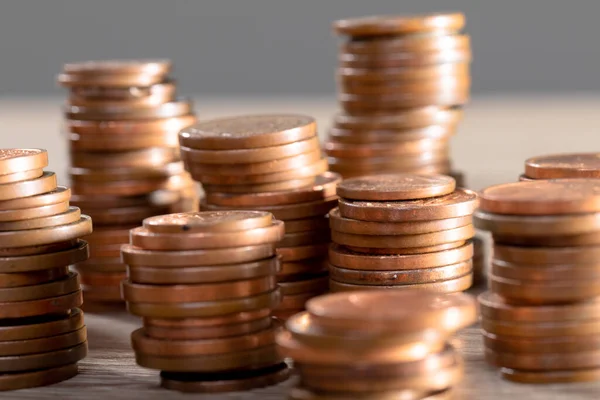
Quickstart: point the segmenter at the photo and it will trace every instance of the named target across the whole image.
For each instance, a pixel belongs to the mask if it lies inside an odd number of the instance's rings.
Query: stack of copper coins
[[[494,243],[489,292],[482,294],[480,299],[486,360],[501,368],[502,376],[510,380],[534,383],[569,382],[600,379],[600,353],[598,349],[598,320],[600,313],[600,181],[596,179],[560,179],[544,181],[523,182],[494,186],[484,189],[481,193],[480,209],[475,213],[475,222],[480,228],[491,232]]]
[[[452,173],[449,152],[449,139],[454,133],[462,115],[461,108],[469,99],[470,83],[469,68],[471,53],[469,36],[460,33],[465,24],[464,14],[434,14],[421,16],[386,16],[339,20],[334,23],[334,29],[338,34],[348,38],[341,46],[337,74],[339,89],[339,99],[343,112],[335,116],[326,145],[331,170],[341,173],[345,178],[387,172],[456,174],[459,187],[464,187],[461,173]]]
[[[57,80],[70,91],[66,113],[66,126],[70,149],[72,190],[74,194],[72,202],[93,218],[96,229],[92,235],[86,238],[90,245],[90,260],[79,266],[86,302],[121,302],[119,285],[125,276],[125,267],[120,261],[120,245],[128,242],[128,231],[147,217],[173,212],[196,211],[198,200],[197,189],[184,169],[179,155],[177,134],[180,129],[197,121],[189,100],[176,98],[176,84],[168,77],[171,67],[170,61],[142,61],[106,61],[66,64]]]
[[[440,175],[387,174],[348,179],[338,185],[339,207],[329,212],[333,243],[329,252],[330,272],[330,289],[334,291],[393,288],[398,289],[427,289],[439,292],[456,292],[468,289],[472,283],[473,234],[472,214],[477,204],[477,195],[469,190],[457,188],[452,177]]]
[[[519,181],[570,178],[600,178],[600,153],[573,153],[571,154],[561,154],[541,156],[529,158],[525,162],[525,173],[520,176]]]
[[[283,267],[278,276],[283,297],[282,302],[275,311],[275,315],[283,319],[303,309],[307,299],[325,292],[328,286],[326,258],[330,235],[326,214],[338,203],[334,188],[341,178],[338,174],[327,172],[328,165],[321,152],[314,119],[308,116],[296,115],[253,115],[219,119],[200,123],[182,131],[180,137],[182,158],[193,178],[202,183],[206,194],[205,202],[200,206],[204,210],[222,210],[241,209],[266,211],[285,222],[285,237],[277,245]]]
[[[132,343],[138,364],[144,367],[161,370],[162,386],[170,389],[189,392],[208,392],[235,391],[270,385],[286,379],[288,375],[287,367],[277,353],[274,340],[279,324],[269,315],[281,299],[276,277],[280,267],[274,246],[284,235],[283,222],[273,219],[272,214],[263,211],[235,211],[172,214],[145,219],[142,227],[131,230],[131,244],[122,246],[123,260],[128,266],[128,279],[123,284],[123,294],[130,312],[144,318],[144,327],[132,333]]]
[[[460,354],[449,342],[450,336],[459,330],[472,324],[476,319],[476,303],[472,297],[464,294],[437,294],[429,292],[361,291],[350,293],[335,293],[311,299],[306,306],[307,311],[291,317],[286,323],[287,331],[277,334],[277,343],[281,354],[292,359],[300,377],[300,387],[293,389],[289,398],[295,400],[340,399],[426,399],[446,400],[452,397],[452,389],[463,377],[463,364]]]
[[[79,238],[92,232],[92,224],[89,217],[81,214],[78,208],[69,206],[70,189],[58,186],[55,173],[42,170],[48,165],[47,151],[38,149],[0,149],[0,391],[48,385],[68,379],[77,374],[77,363],[87,355],[87,336],[82,313],[78,308],[83,304],[79,278],[77,272],[69,272],[69,266],[88,259],[87,243]]]

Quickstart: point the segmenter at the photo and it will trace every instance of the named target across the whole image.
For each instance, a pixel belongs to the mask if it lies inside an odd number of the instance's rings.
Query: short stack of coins
[[[519,181],[573,178],[600,178],[600,153],[569,153],[567,154],[557,154],[534,157],[530,158],[525,161],[525,173],[520,176]]]
[[[480,295],[481,322],[485,348],[485,355],[488,362],[501,368],[501,375],[508,380],[531,383],[544,383],[600,380],[599,322],[600,316],[600,181],[596,179],[559,179],[553,180],[514,183],[488,187],[480,193],[480,206],[473,218],[479,228],[491,232],[494,245],[489,281],[490,291]]]
[[[277,114],[243,116],[218,119],[199,123],[182,131],[180,138],[182,158],[193,179],[202,183],[206,196],[201,210],[225,210],[238,209],[267,211],[285,223],[286,236],[277,245],[283,268],[278,275],[283,298],[274,315],[283,319],[304,309],[304,304],[309,298],[326,292],[328,287],[326,256],[330,238],[327,214],[337,203],[335,192],[336,185],[341,179],[338,174],[327,172],[328,165],[321,152],[315,121],[311,116]]]
[[[462,117],[461,107],[468,103],[470,88],[470,70],[471,52],[469,36],[461,33],[466,22],[463,13],[414,16],[382,16],[340,20],[333,23],[336,33],[348,39],[340,45],[337,74],[340,104],[343,112],[335,116],[326,145],[331,170],[340,173],[345,178],[382,173],[398,172],[409,173],[440,173],[455,176],[460,187],[464,187],[460,172],[452,172],[449,150],[449,141]]]
[[[476,320],[476,302],[471,296],[464,294],[439,294],[427,292],[369,291],[360,291],[349,293],[336,293],[313,298],[306,305],[306,311],[291,317],[286,323],[287,330],[277,334],[277,344],[282,355],[291,358],[300,378],[299,386],[293,389],[288,399],[296,400],[365,399],[447,400],[452,398],[452,388],[459,383],[463,375],[463,362],[459,353],[449,342],[450,337],[457,331],[470,325]]]
[[[198,202],[197,189],[184,169],[178,150],[178,130],[197,121],[190,101],[176,97],[176,83],[168,76],[172,64],[166,60],[96,61],[66,64],[57,80],[70,91],[65,113],[71,165],[69,172],[74,195],[72,202],[93,218],[96,229],[93,234],[86,238],[90,246],[90,260],[79,266],[86,302],[122,303],[119,286],[125,275],[125,266],[120,261],[120,245],[128,242],[128,230],[139,225],[144,218],[174,212],[196,211]]]
[[[329,253],[330,291],[378,289],[418,289],[449,293],[466,290],[471,286],[473,277],[472,270],[473,245],[472,241],[475,231],[472,222],[472,215],[477,205],[477,196],[474,192],[456,187],[454,178],[443,175],[386,174],[347,179],[338,185],[339,207],[331,211],[329,216],[332,233],[332,243]]]
[[[170,214],[145,219],[142,227],[131,230],[131,244],[122,246],[123,261],[128,265],[128,279],[123,282],[123,295],[130,313],[143,317],[144,327],[132,333],[132,341],[137,363],[144,367],[161,370],[161,385],[166,388],[186,392],[213,392],[236,391],[271,385],[287,379],[288,369],[276,352],[275,335],[280,326],[271,316],[271,311],[279,302],[281,297],[276,278],[280,265],[274,246],[284,236],[284,225],[266,211],[235,211]]]
[[[79,208],[69,206],[70,189],[58,185],[55,173],[43,170],[48,164],[47,151],[39,149],[0,149],[0,391],[49,385],[69,379],[78,373],[77,363],[87,355],[87,334],[81,310],[82,298],[78,273],[69,271],[69,266],[88,259],[88,247],[86,242],[79,239],[92,231],[91,218],[81,214]]]

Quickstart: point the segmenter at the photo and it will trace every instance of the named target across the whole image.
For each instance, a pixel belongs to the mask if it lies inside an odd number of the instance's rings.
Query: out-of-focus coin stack
[[[390,288],[430,290],[440,292],[456,292],[468,289],[472,283],[473,234],[472,214],[477,204],[477,195],[469,190],[456,188],[454,179],[448,176],[438,175],[388,174],[347,179],[338,185],[339,207],[329,212],[333,243],[329,251],[330,273],[330,290],[335,291]]]
[[[437,294],[428,292],[360,291],[351,293],[337,293],[312,298],[306,305],[306,311],[291,317],[286,323],[287,330],[277,334],[277,343],[281,354],[292,359],[300,377],[300,386],[292,390],[289,399],[298,400],[383,398],[388,399],[450,399],[453,387],[463,378],[463,362],[461,356],[448,340],[455,332],[472,324],[476,319],[476,303],[473,297],[463,294]]]
[[[596,179],[560,179],[547,181],[523,182],[488,187],[481,192],[480,209],[476,211],[474,219],[479,228],[490,231],[494,242],[489,291],[479,296],[486,360],[499,367],[504,378],[515,381],[533,383],[570,382],[600,379],[599,325],[600,307],[600,181]]]
[[[457,179],[459,187],[464,187],[461,173],[452,171],[449,150],[449,139],[453,135],[462,116],[461,108],[469,100],[471,50],[469,36],[461,33],[465,23],[464,15],[458,13],[417,16],[385,16],[340,20],[333,23],[336,33],[347,38],[341,45],[338,62],[337,76],[342,113],[335,116],[325,148],[329,158],[330,169],[341,174],[345,178],[389,172],[450,174]]]
[[[92,232],[92,224],[89,217],[81,214],[78,208],[69,206],[70,189],[58,186],[55,173],[42,170],[48,165],[47,151],[38,149],[0,149],[0,391],[49,385],[71,378],[78,373],[77,363],[87,355],[87,335],[82,313],[78,308],[83,304],[79,278],[77,272],[69,272],[69,266],[88,259],[88,247],[86,242],[79,238]]]
[[[278,275],[283,299],[273,314],[283,319],[303,309],[305,303],[309,298],[326,292],[328,287],[327,268],[327,248],[331,238],[326,214],[336,205],[335,186],[341,179],[338,174],[328,172],[327,160],[323,158],[317,135],[316,124],[313,118],[300,115],[253,115],[219,119],[200,123],[182,131],[180,138],[182,158],[193,179],[202,183],[207,197],[200,208],[208,210],[223,210],[240,209],[268,211],[285,223],[286,236],[276,246],[282,262],[282,269]]]
[[[120,262],[120,245],[128,242],[128,230],[139,225],[144,218],[172,212],[196,211],[198,204],[197,188],[183,168],[178,149],[178,130],[197,121],[190,101],[176,97],[176,84],[168,75],[171,70],[171,62],[164,60],[103,61],[66,64],[57,80],[70,91],[66,110],[66,127],[70,149],[71,167],[69,171],[74,195],[71,201],[92,217],[96,228],[93,234],[85,238],[90,244],[90,259],[79,266],[86,302],[122,302],[119,286],[125,275],[125,265]]]
[[[600,153],[575,153],[571,154],[558,154],[534,157],[530,158],[525,161],[525,173],[518,177],[520,181],[540,180],[570,178],[600,178]]]
[[[128,266],[128,280],[123,283],[123,293],[130,313],[143,317],[144,327],[132,333],[132,343],[137,363],[144,367],[161,370],[161,383],[163,387],[186,392],[217,392],[245,390],[277,383],[288,378],[288,369],[276,352],[275,335],[280,326],[270,315],[272,310],[281,300],[276,275],[280,267],[274,246],[284,235],[284,223],[274,219],[271,213],[256,211],[208,212],[171,214],[145,219],[142,227],[131,230],[131,244],[122,246],[123,260]]]

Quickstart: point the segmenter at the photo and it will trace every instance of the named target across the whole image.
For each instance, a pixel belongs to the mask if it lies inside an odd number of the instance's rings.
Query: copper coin
[[[525,175],[526,174],[522,174],[520,175],[518,180],[521,181],[535,181],[536,179],[531,178]]]
[[[360,160],[364,158],[372,157],[403,156],[409,156],[418,154],[422,152],[435,152],[439,150],[446,150],[448,146],[448,142],[444,140],[434,139],[426,139],[388,143],[350,144],[337,142],[332,138],[324,144],[326,152],[329,157],[350,158],[355,158]]]
[[[433,246],[408,248],[383,248],[367,247],[345,246],[348,250],[357,253],[361,253],[367,255],[414,255],[426,253],[432,253],[444,251],[461,247],[467,242],[465,241],[460,241],[456,242],[448,243]]]
[[[428,292],[404,291],[365,291],[352,293],[339,293],[331,294],[312,299],[306,305],[306,309],[317,324],[324,327],[341,328],[362,332],[371,330],[383,333],[398,334],[427,329],[432,327],[447,332],[453,332],[471,325],[477,319],[476,303],[474,298],[465,294],[440,294]],[[399,303],[404,306],[398,308]]]
[[[106,286],[119,287],[122,281],[127,278],[126,274],[122,272],[97,272],[85,271],[80,277],[81,284],[87,286],[101,287]]]
[[[454,134],[456,127],[450,124],[446,125],[430,125],[422,128],[406,129],[373,129],[351,128],[339,128],[333,127],[328,130],[329,140],[335,143],[353,145],[360,145],[360,149],[366,149],[368,145],[373,145],[377,146],[383,150],[383,145],[392,145],[396,144],[401,145],[405,142],[426,141],[438,140],[441,142],[447,142],[450,137]]]
[[[339,205],[339,210],[342,217],[361,220],[389,222],[398,221],[417,221],[424,220],[453,218],[471,215],[477,206],[478,200],[477,195],[470,190],[458,188],[451,194],[435,198],[404,201],[388,202],[375,202],[347,201],[340,198]]]
[[[554,265],[559,264],[595,264],[600,256],[600,246],[562,247],[526,247],[502,245],[494,244],[493,250],[494,258],[508,262],[525,265],[548,264]]]
[[[387,162],[388,158],[383,159],[379,158],[371,160],[366,163],[360,162],[350,163],[346,160],[330,158],[330,169],[339,173],[346,179],[368,175],[398,173],[421,174],[449,174],[451,167],[451,162],[447,155],[439,155],[435,157],[441,157],[439,161],[424,159],[417,161],[418,165],[407,165],[395,164],[396,161]],[[414,160],[405,158],[401,163],[408,162],[410,163]],[[428,153],[425,157],[430,157],[432,153]]]
[[[272,276],[268,276],[240,281],[230,282],[224,282],[190,285],[151,285],[131,283],[130,281],[124,281],[122,285],[123,293],[123,297],[126,301],[134,303],[150,303],[155,302],[158,298],[161,303],[181,303],[204,302],[219,300],[225,300],[257,295],[272,290],[276,288],[276,279]]]
[[[222,282],[250,279],[266,276],[275,275],[279,272],[280,268],[279,261],[275,256],[271,258],[254,262],[239,264],[208,266],[194,267],[174,268],[170,266],[160,267],[130,266],[128,269],[128,275],[130,280],[135,283],[142,283],[162,285],[175,284],[186,284],[199,283]]]
[[[74,292],[79,289],[79,278],[77,273],[69,273],[66,278],[51,282],[47,282],[35,285],[31,285],[18,287],[6,287],[0,288],[0,302],[23,302],[62,296]]]
[[[109,208],[142,207],[147,206],[150,202],[149,197],[144,195],[128,197],[122,197],[102,195],[93,196],[78,194],[73,194],[70,199],[71,204],[75,205],[86,211],[90,209],[98,210],[98,209],[103,211]]]
[[[233,211],[206,211],[194,213],[182,213],[165,215],[147,218],[143,221],[143,225],[148,231],[156,233],[189,233],[206,232],[210,233],[217,232],[233,232],[269,227],[273,222],[273,217],[269,212],[253,211],[243,211],[235,210]]]
[[[50,244],[65,241],[72,240],[85,235],[91,233],[92,229],[92,224],[91,220],[88,216],[82,215],[78,221],[64,225],[20,231],[0,232],[0,240],[3,246],[7,248],[16,247],[33,246]]]
[[[218,150],[226,150],[271,147],[305,140],[315,136],[316,128],[316,122],[312,117],[290,114],[274,114],[270,115],[250,115],[216,119],[199,123],[183,130],[180,134],[180,145],[195,149]]]
[[[40,149],[20,149],[13,148],[9,149],[0,149],[0,176],[16,174],[27,171],[43,169],[48,166],[48,155],[46,150]],[[0,183],[6,183],[1,181],[0,181]]]
[[[75,104],[80,101],[86,103],[94,103],[101,106],[105,102],[118,101],[127,102],[135,106],[139,105],[141,101],[152,99],[157,100],[172,97],[176,90],[176,83],[172,80],[168,79],[160,83],[149,86],[127,87],[85,86],[73,87],[69,89],[69,103],[76,105],[85,105],[83,104]],[[157,101],[160,102],[166,102],[167,100]]]
[[[180,98],[173,101],[156,105],[151,107],[137,108],[132,108],[125,103],[122,105],[115,105],[111,107],[93,107],[71,106],[66,107],[65,117],[70,119],[85,120],[122,120],[155,119],[179,117],[193,113],[193,103],[188,99]]]
[[[363,68],[337,68],[337,75],[341,82],[379,82],[386,81],[390,83],[400,83],[417,82],[423,80],[427,80],[438,79],[442,77],[455,76],[465,77],[469,75],[469,62],[462,63],[451,63],[418,67],[386,68],[377,69]]]
[[[69,242],[70,247],[53,252],[44,252],[37,254],[33,254],[21,256],[8,256],[0,255],[0,272],[5,273],[16,273],[36,271],[58,268],[78,263],[88,258],[88,246],[86,242],[79,240],[74,246]]]
[[[260,163],[284,159],[319,150],[319,141],[317,135],[307,139],[276,146],[257,148],[244,148],[228,150],[204,150],[181,147],[182,158],[189,163],[216,164],[243,164]]]
[[[179,130],[196,122],[196,116],[190,114],[178,117],[148,120],[114,121],[92,121],[76,120],[70,119],[65,121],[68,131],[75,133],[80,137],[86,137],[91,138],[100,136],[103,137],[110,137],[111,141],[119,139],[119,135],[123,135],[121,140],[125,139],[132,140],[151,136],[171,134],[175,136],[175,144],[177,144],[177,135]]]
[[[600,333],[600,323],[597,319],[589,320],[554,321],[534,322],[528,321],[524,322],[500,321],[485,319],[481,319],[481,327],[486,331],[494,334],[515,337],[527,337],[534,338],[549,337],[578,336],[595,335]]]
[[[160,133],[134,136],[134,135],[129,136],[119,135],[109,139],[100,137],[96,133],[91,137],[73,133],[68,135],[68,144],[71,152],[102,152],[131,151],[154,147],[167,147],[175,149],[177,146],[177,132],[169,131]]]
[[[327,259],[323,257],[318,258],[306,259],[305,260],[294,262],[283,262],[281,265],[281,270],[278,275],[279,282],[286,281],[293,281],[299,279],[303,279],[309,276],[320,275],[327,272],[328,266]]]
[[[465,291],[471,287],[473,282],[473,277],[472,273],[468,273],[468,274],[455,278],[442,281],[401,285],[379,285],[353,284],[330,280],[330,291],[333,292],[354,291],[369,290],[375,291],[383,289],[388,289],[394,291],[402,290],[427,291],[438,293],[452,294],[452,293]]]
[[[374,394],[338,393],[333,394],[316,391],[314,392],[302,387],[293,387],[288,398],[290,400],[448,400],[453,399],[453,394],[451,390],[447,390],[443,392],[433,394],[429,394],[413,390],[408,390],[381,392]]]
[[[388,68],[411,67],[422,67],[450,63],[463,63],[472,61],[472,55],[470,49],[448,49],[434,52],[426,52],[420,53],[414,52],[379,54],[370,54],[366,55],[340,52],[338,56],[338,66],[346,68]]]
[[[0,216],[4,211],[11,212],[15,210],[28,209],[56,204],[63,203],[69,200],[71,193],[70,189],[62,186],[55,187],[55,189],[42,194],[21,198],[17,198],[10,200],[0,201]]]
[[[200,318],[191,318],[177,319],[169,318],[165,319],[157,318],[144,318],[144,326],[147,327],[149,326],[176,329],[218,327],[225,325],[237,324],[267,318],[270,314],[270,310],[266,308],[249,311],[245,311],[229,314],[217,316]]]
[[[296,294],[316,292],[323,292],[327,291],[328,287],[328,276],[318,276],[313,278],[302,280],[287,282],[279,282],[279,286],[282,294],[285,296],[296,295]]]
[[[239,195],[237,194],[278,193],[283,194],[289,191],[301,189],[302,190],[314,186],[316,178],[322,174],[306,178],[294,179],[285,181],[257,184],[216,185],[202,183],[206,193],[215,192]]]
[[[500,214],[549,215],[594,212],[600,211],[600,183],[593,179],[559,179],[561,180],[521,182],[499,185],[486,188],[480,194],[480,210]]]
[[[65,213],[70,209],[68,200],[61,203],[51,204],[43,206],[22,209],[8,210],[0,211],[0,224],[5,224],[15,226],[22,225],[20,226],[26,225],[31,221],[52,219],[53,216]]]
[[[359,39],[346,41],[340,45],[340,51],[345,53],[370,55],[391,54],[409,52],[433,52],[454,49],[467,49],[471,47],[470,36],[463,34],[451,34],[449,35],[425,35],[393,36],[377,38],[371,38],[368,40],[363,40]]]
[[[154,233],[142,227],[131,230],[131,245],[150,250],[189,250],[238,247],[256,245],[279,242],[284,237],[284,223],[274,219],[272,225],[268,227],[252,229],[237,232],[233,234],[229,232],[222,232],[174,233]]]
[[[529,281],[537,281],[540,283],[547,281],[568,281],[589,280],[600,279],[600,264],[592,264],[582,267],[578,265],[564,265],[560,264],[556,265],[522,265],[505,262],[501,260],[493,259],[491,265],[492,266],[491,273],[495,276],[502,278]]]
[[[381,82],[365,82],[348,80],[342,80],[338,83],[339,91],[343,98],[353,100],[373,99],[378,102],[385,100],[396,101],[405,101],[426,96],[437,96],[441,98],[467,93],[470,89],[471,85],[471,79],[467,76],[461,76],[450,75],[428,80],[422,80],[415,82],[411,81]]]
[[[71,178],[74,182],[81,181],[102,183],[108,181],[125,181],[141,179],[165,178],[174,175],[184,173],[183,163],[179,162],[174,162],[169,164],[148,168],[108,168],[98,169],[76,168],[71,168],[69,171]]]
[[[82,306],[82,295],[80,289],[69,294],[46,298],[28,301],[13,301],[0,303],[0,318],[20,318],[44,315],[58,314],[67,312],[71,309]]]
[[[287,220],[285,222],[285,230],[287,234],[294,233],[312,231],[318,231],[327,230],[329,227],[329,221],[327,217],[318,217],[313,217],[301,219]]]
[[[105,258],[116,258],[120,257],[120,252],[121,244],[116,244],[112,245],[89,245],[90,253],[90,259]]]
[[[101,228],[95,227],[92,233],[83,237],[84,240],[93,245],[100,245],[121,244],[129,242],[129,230],[133,228],[137,227],[137,223],[135,226],[126,226],[121,229],[114,229],[111,227],[105,228]]]
[[[173,148],[152,147],[150,148],[130,151],[109,153],[75,152],[70,153],[71,165],[74,167],[88,169],[104,168],[108,169],[123,168],[152,168],[159,167],[177,160],[177,156]]]
[[[32,170],[3,175],[0,175],[0,184],[12,183],[24,181],[38,178],[43,175],[43,169],[35,169]]]
[[[72,363],[63,366],[29,372],[2,374],[0,377],[0,391],[6,391],[15,390],[38,387],[52,385],[69,379],[77,375],[78,371],[78,367],[76,363]]]
[[[325,215],[337,204],[338,198],[335,196],[324,199],[303,203],[288,204],[271,206],[269,205],[246,206],[242,207],[238,206],[238,208],[258,210],[272,213],[275,218],[285,221],[289,220],[293,220]],[[225,206],[218,206],[210,204],[203,204],[201,207],[208,210],[224,210],[220,212],[224,212],[231,207]]]
[[[74,331],[60,334],[50,337],[38,338],[34,339],[18,340],[7,342],[0,342],[0,357],[13,356],[20,356],[55,351],[73,347],[83,343],[87,340],[87,332],[85,326]]]
[[[157,190],[175,190],[184,186],[190,178],[186,172],[181,174],[163,178],[149,178],[142,180],[129,180],[97,182],[72,181],[72,190],[80,194],[95,196],[96,195],[123,196],[135,196],[144,195]]]
[[[417,15],[395,16],[373,16],[339,20],[335,21],[333,25],[334,30],[339,34],[343,35],[363,37],[366,36],[383,36],[414,33],[445,31],[457,31],[463,28],[465,24],[465,16],[461,13],[447,13],[445,14],[431,14]]]
[[[28,371],[46,369],[73,363],[78,362],[87,356],[87,342],[65,349],[35,354],[12,356],[4,356],[0,357],[0,372],[11,372]]]
[[[600,240],[595,232],[575,235],[553,236],[514,236],[493,234],[492,237],[495,244],[514,245],[528,247],[544,246],[548,248],[555,247],[576,247],[583,246],[588,247],[600,244]]]
[[[249,334],[264,330],[272,326],[273,321],[271,317],[264,318],[240,323],[198,328],[192,327],[179,327],[175,329],[167,327],[161,327],[144,325],[145,334],[149,337],[159,339],[176,340],[180,341],[185,340],[219,339],[220,338],[235,337]]]
[[[10,288],[27,286],[32,285],[36,285],[64,278],[68,275],[68,266],[37,271],[32,271],[16,273],[0,273],[0,288]]]
[[[172,67],[171,61],[164,59],[139,59],[137,60],[98,60],[78,62],[64,64],[63,69],[64,72],[74,74],[90,74],[94,75],[103,74],[110,74],[114,75],[125,74],[139,74],[162,75],[169,73]]]
[[[493,351],[511,353],[539,353],[543,354],[552,353],[567,353],[589,351],[596,351],[600,350],[600,335],[572,336],[557,337],[537,338],[522,338],[493,334],[482,330],[485,347]]]
[[[38,178],[25,181],[1,184],[0,187],[0,200],[12,200],[24,197],[34,196],[52,191],[57,188],[57,182],[56,175],[52,172],[45,172],[42,176]]]
[[[546,281],[531,281],[501,278],[490,274],[490,289],[496,293],[508,299],[517,300],[531,304],[549,304],[566,303],[586,300],[592,297],[600,296],[600,280],[596,280],[590,279],[586,280]]]
[[[106,273],[114,273],[112,272],[126,273],[127,269],[126,265],[122,263],[120,258],[96,258],[80,263],[72,268],[81,275],[89,272],[93,273],[95,272]]]
[[[133,225],[138,226],[140,221],[144,219],[155,215],[168,213],[170,209],[168,206],[143,206],[139,207],[129,207],[115,208],[93,209],[90,208],[84,209],[88,216],[92,218],[94,225],[100,228],[105,226],[124,225]],[[118,242],[120,243],[128,242],[128,237],[123,241]]]
[[[501,372],[503,378],[510,381],[522,383],[544,384],[559,383],[585,382],[592,381],[597,381],[600,377],[600,368],[592,368],[568,370],[538,371],[529,371],[506,368],[501,368],[500,372]]]
[[[407,108],[420,107],[431,105],[446,107],[450,107],[460,105],[465,105],[469,99],[469,90],[467,88],[460,91],[437,92],[413,93],[408,93],[384,95],[374,95],[338,94],[338,100],[341,107],[348,113],[364,114],[379,113],[377,112],[400,110]]]
[[[39,317],[27,318],[21,318],[11,321],[10,319],[0,326],[0,338],[1,342],[16,343],[19,341],[52,337],[79,330],[84,327],[83,320],[83,314],[79,309],[75,308],[65,315],[47,315]]]
[[[257,369],[226,372],[219,374],[212,374],[190,373],[184,374],[161,371],[161,387],[172,390],[188,393],[209,393],[240,392],[264,387],[274,385],[287,380],[290,375],[290,371],[288,367],[284,362],[273,366]]]
[[[600,351],[592,351],[572,353],[550,353],[546,354],[526,353],[498,353],[489,349],[485,349],[485,359],[491,364],[508,368],[538,371],[551,370],[558,370],[600,367],[600,362],[598,358],[600,355]]]
[[[71,249],[75,247],[79,244],[78,239],[74,239],[65,241],[42,245],[20,247],[4,248],[0,248],[0,257],[15,257],[35,255],[39,255],[47,253],[59,252],[65,250]]]
[[[596,178],[600,177],[600,154],[596,153],[576,153],[574,154],[560,154],[543,156],[530,158],[525,161],[525,176],[536,179],[578,178]]]
[[[385,168],[391,168],[402,169],[400,168],[412,169],[429,166],[433,164],[438,164],[447,163],[449,156],[446,147],[441,149],[414,154],[399,158],[393,155],[377,157],[365,157],[361,158],[351,157],[347,158],[337,157],[327,157],[332,167],[345,172],[358,171],[367,172],[372,169],[378,170]]]
[[[283,247],[278,247],[276,251],[281,258],[282,262],[289,262],[302,260],[325,256],[327,253],[328,244],[315,244],[311,245],[290,247],[289,248]]]
[[[304,246],[314,244],[325,243],[329,243],[331,239],[331,232],[327,229],[328,230],[316,231],[310,231],[291,233],[286,233],[283,239],[278,242],[278,246],[285,247]]]
[[[336,244],[332,244],[329,251],[329,261],[335,266],[356,270],[384,271],[407,270],[426,268],[432,268],[465,262],[471,258],[473,254],[473,247],[472,243],[468,243],[456,248],[435,253],[428,253],[409,255],[375,255],[356,253]]]
[[[98,286],[86,285],[82,284],[81,286],[85,303],[85,307],[87,307],[92,303],[117,303],[122,304],[123,300],[121,293],[121,290],[119,286]]]
[[[455,108],[450,109],[433,106],[429,106],[404,111],[399,113],[369,116],[358,116],[347,114],[338,114],[334,116],[334,126],[341,129],[364,130],[392,130],[416,128],[424,128],[432,125],[447,126],[455,126],[462,118],[462,110]]]
[[[0,222],[0,231],[18,231],[54,227],[74,223],[81,218],[81,213],[78,207],[69,207],[65,212],[47,216],[42,216],[39,218],[35,218],[16,221]],[[45,206],[49,208],[53,206]]]
[[[150,86],[159,83],[164,79],[164,75],[150,74],[136,74],[132,73],[128,74],[109,74],[105,73],[96,75],[89,73],[81,74],[67,73],[63,73],[58,75],[57,79],[60,84],[65,87],[78,86],[111,86],[115,87]]]

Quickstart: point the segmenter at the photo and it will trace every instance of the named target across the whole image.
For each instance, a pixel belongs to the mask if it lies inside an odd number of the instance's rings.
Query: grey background
[[[378,14],[460,10],[467,14],[467,32],[472,35],[474,48],[473,91],[479,93],[500,92],[587,91],[600,89],[600,1],[594,0],[225,0],[0,0],[0,95],[61,94],[54,82],[63,62],[111,58],[165,57],[173,59],[181,92],[199,95],[260,94],[330,94],[335,90],[334,72],[337,40],[331,32],[331,21],[337,18]]]

